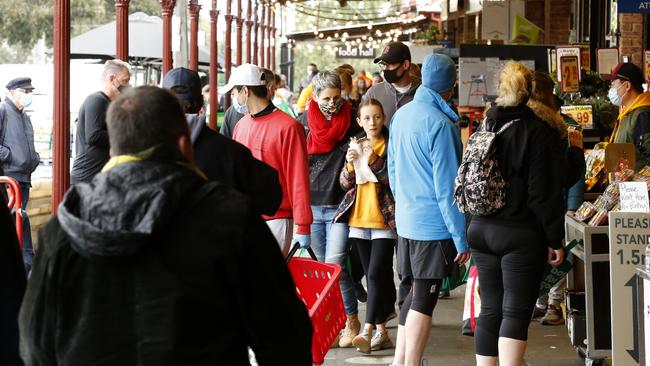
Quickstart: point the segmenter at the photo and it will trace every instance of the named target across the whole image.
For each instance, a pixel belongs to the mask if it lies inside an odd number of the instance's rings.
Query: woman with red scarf
[[[333,217],[345,194],[338,181],[340,171],[344,164],[350,138],[362,132],[357,123],[351,122],[357,111],[353,113],[351,104],[341,97],[341,80],[337,73],[330,71],[324,71],[317,74],[312,80],[314,94],[307,110],[300,118],[307,131],[307,147],[309,159],[311,202],[314,220],[311,229],[311,246],[320,261],[344,265],[349,251],[348,236],[348,226],[344,223],[333,223]],[[352,339],[359,333],[360,323],[357,317],[357,302],[353,282],[345,269],[341,274],[340,284],[344,305],[348,318],[345,329],[341,332],[338,347],[352,347]]]

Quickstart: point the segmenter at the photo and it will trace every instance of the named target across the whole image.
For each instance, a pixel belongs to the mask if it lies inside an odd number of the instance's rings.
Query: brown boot
[[[357,314],[348,315],[345,327],[341,332],[341,336],[339,342],[339,347],[343,348],[347,348],[352,347],[352,342],[354,338],[358,335],[361,327],[361,325],[358,319]]]

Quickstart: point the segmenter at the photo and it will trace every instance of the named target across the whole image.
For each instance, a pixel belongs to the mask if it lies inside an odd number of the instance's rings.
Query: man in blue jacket
[[[388,162],[389,178],[396,205],[395,214],[398,238],[397,269],[401,276],[412,276],[414,280],[413,286],[402,307],[400,313],[394,365],[419,366],[430,330],[433,311],[436,304],[442,280],[449,275],[455,264],[462,264],[470,258],[470,251],[466,237],[464,216],[454,202],[454,183],[462,153],[462,147],[458,131],[452,122],[459,119],[446,102],[451,97],[456,79],[456,70],[453,61],[445,55],[431,54],[424,58],[422,70],[422,85],[417,89],[413,101],[399,109],[394,116],[388,148]]]
[[[33,88],[30,77],[20,77],[10,81],[6,86],[9,93],[0,106],[0,165],[5,175],[15,179],[19,183],[21,191],[21,208],[26,211],[31,186],[31,174],[39,165],[40,157],[35,149],[33,128],[30,117],[26,114],[25,109],[31,105]],[[33,254],[30,223],[27,214],[23,210],[23,257],[26,271],[31,270]]]

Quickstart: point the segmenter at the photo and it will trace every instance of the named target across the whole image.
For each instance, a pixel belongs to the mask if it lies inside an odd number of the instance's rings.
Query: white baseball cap
[[[236,86],[265,86],[266,84],[264,79],[264,75],[261,68],[255,65],[251,64],[242,64],[234,69],[227,84],[219,90],[226,94]]]

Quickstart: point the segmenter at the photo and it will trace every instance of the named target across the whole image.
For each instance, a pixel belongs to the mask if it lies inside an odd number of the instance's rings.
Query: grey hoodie
[[[392,117],[399,108],[413,100],[416,91],[421,83],[420,79],[414,78],[413,77],[410,89],[405,93],[399,93],[392,84],[385,81],[375,84],[364,94],[363,99],[364,100],[371,98],[377,99],[382,105],[385,116],[385,125],[389,128]]]

